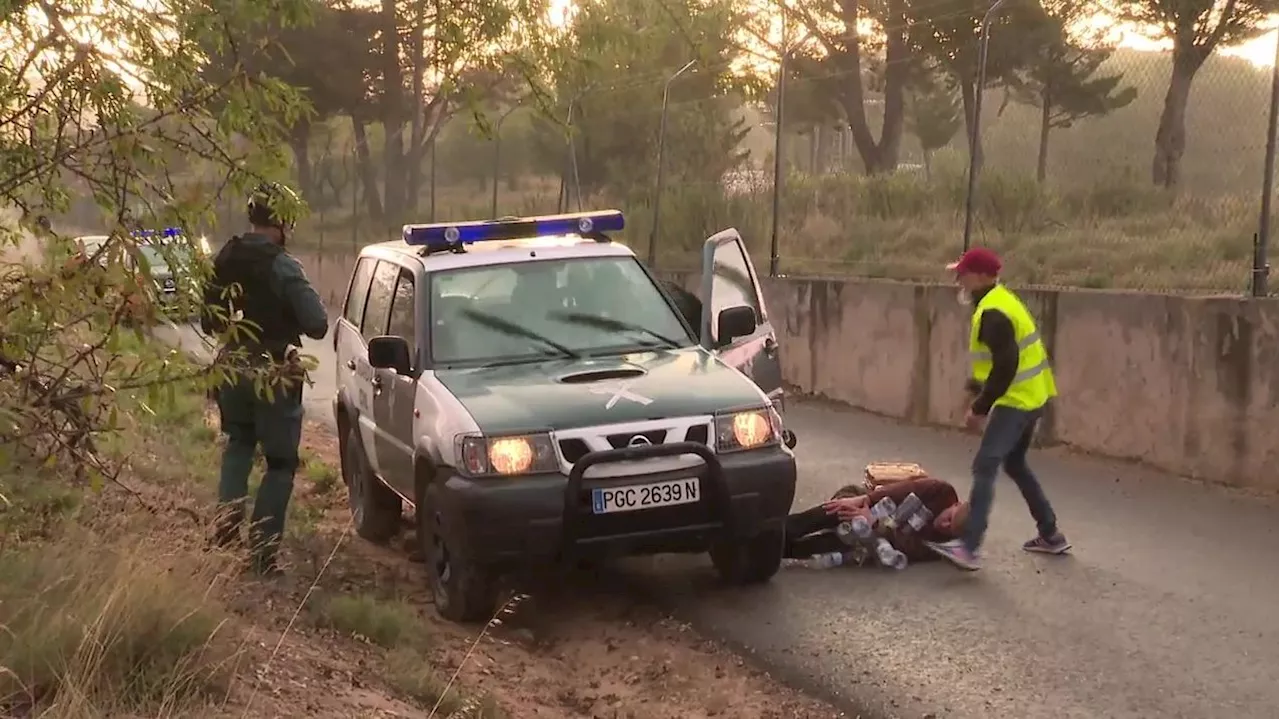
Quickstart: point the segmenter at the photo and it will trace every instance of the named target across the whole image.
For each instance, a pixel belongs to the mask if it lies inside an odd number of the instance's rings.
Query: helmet
[[[247,212],[250,223],[260,227],[277,227],[283,230],[290,230],[294,227],[296,213],[301,200],[293,190],[283,184],[275,182],[267,182],[257,185],[249,196],[247,203]]]

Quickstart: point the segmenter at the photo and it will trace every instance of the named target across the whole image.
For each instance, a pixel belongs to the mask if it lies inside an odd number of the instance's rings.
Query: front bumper
[[[473,561],[488,565],[526,565],[566,560],[674,552],[704,552],[716,538],[750,537],[762,531],[781,528],[794,500],[796,468],[792,452],[779,447],[717,455],[703,443],[685,442],[596,451],[579,459],[568,476],[548,475],[508,479],[472,479],[453,474],[441,485],[434,506],[448,538]],[[693,477],[700,479],[700,499],[693,503],[605,514],[592,513],[591,490],[598,488],[616,488]],[[701,466],[628,477],[586,478],[586,469],[599,464],[689,454],[698,455]]]

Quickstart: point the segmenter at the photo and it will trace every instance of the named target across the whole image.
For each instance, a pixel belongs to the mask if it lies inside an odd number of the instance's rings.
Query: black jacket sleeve
[[[992,356],[992,369],[980,393],[971,405],[973,413],[980,416],[988,414],[994,402],[1007,392],[1012,383],[1017,371],[1019,352],[1012,322],[1004,313],[994,309],[986,309],[980,320],[978,338],[980,343],[988,348]]]

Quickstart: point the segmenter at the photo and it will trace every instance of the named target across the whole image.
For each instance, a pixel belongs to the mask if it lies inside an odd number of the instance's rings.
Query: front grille
[[[686,432],[685,441],[703,444],[707,444],[709,436],[708,425],[696,425],[689,428]]]
[[[659,429],[636,433],[620,433],[608,435],[606,439],[613,448],[620,449],[629,446],[635,437],[643,437],[648,440],[649,444],[654,445],[663,444],[666,438],[667,430]]]
[[[584,456],[590,452],[589,448],[585,441],[577,438],[560,440],[560,448],[565,460],[570,464],[574,464]]]
[[[709,438],[709,428],[707,424],[691,424],[686,420],[671,420],[668,427],[652,428],[655,423],[647,424],[651,429],[638,429],[608,434],[597,433],[590,429],[577,429],[566,432],[567,436],[557,437],[557,446],[566,464],[572,466],[595,449],[621,449],[629,447],[637,437],[642,437],[651,445],[657,446],[669,443],[686,441],[706,445]]]

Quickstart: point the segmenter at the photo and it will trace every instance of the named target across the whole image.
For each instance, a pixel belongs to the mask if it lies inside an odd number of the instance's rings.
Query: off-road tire
[[[784,533],[777,529],[769,529],[747,539],[733,540],[718,540],[709,551],[713,565],[724,582],[734,585],[762,584],[769,581],[780,568],[784,553]]]
[[[342,447],[342,475],[348,491],[348,502],[352,517],[352,522],[358,536],[375,543],[381,544],[390,540],[399,531],[402,511],[402,503],[399,497],[374,476],[365,459],[357,428],[350,427]]]
[[[436,610],[441,617],[456,623],[486,622],[491,619],[497,607],[498,589],[496,578],[487,570],[471,561],[463,552],[450,551],[450,542],[445,538],[423,487],[418,487],[415,514],[416,533],[425,564]]]

